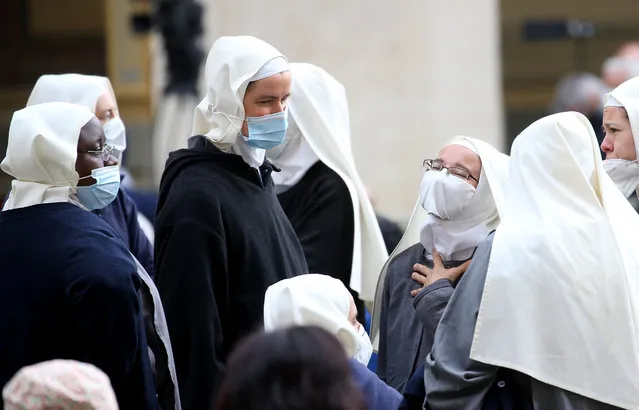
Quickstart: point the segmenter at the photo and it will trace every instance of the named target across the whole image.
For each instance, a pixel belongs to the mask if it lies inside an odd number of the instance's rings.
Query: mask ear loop
[[[208,104],[207,110],[214,114],[219,114],[225,117],[229,123],[225,129],[222,135],[227,135],[236,125],[236,121],[244,122],[244,119],[228,114],[215,108],[212,104]],[[241,131],[238,131],[238,134],[241,134]]]

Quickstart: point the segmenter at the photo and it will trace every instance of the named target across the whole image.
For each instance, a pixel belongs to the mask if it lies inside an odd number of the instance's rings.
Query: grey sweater
[[[427,259],[425,250],[419,242],[396,256],[389,266],[384,283],[380,321],[380,341],[378,355],[377,374],[387,384],[401,392],[414,370],[424,361],[432,346],[436,329],[440,318],[453,291],[453,286],[449,280],[440,280],[428,286],[415,297],[411,296],[411,290],[418,289],[422,286],[411,278],[414,263],[420,263],[431,268],[433,263]],[[446,263],[447,267],[458,266],[461,262]]]

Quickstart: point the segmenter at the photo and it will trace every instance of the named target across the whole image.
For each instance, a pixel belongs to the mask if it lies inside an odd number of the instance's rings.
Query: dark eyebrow
[[[279,100],[280,98],[279,96],[273,95],[261,95],[256,98],[257,101],[272,100]],[[288,98],[290,95],[290,93],[281,98],[285,99]]]

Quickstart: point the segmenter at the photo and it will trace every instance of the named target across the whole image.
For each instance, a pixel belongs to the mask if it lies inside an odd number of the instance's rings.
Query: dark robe
[[[108,224],[93,214],[69,203],[50,203],[0,212],[0,345],[0,386],[4,385],[22,367],[53,359],[69,359],[90,363],[100,368],[109,376],[121,410],[158,409],[138,293],[140,281],[135,265],[128,251]]]
[[[304,251],[310,272],[329,275],[340,280],[350,290],[354,237],[354,214],[352,198],[346,185],[340,176],[319,160],[306,173],[298,183],[278,196],[281,205],[298,237]],[[358,322],[365,323],[365,308],[357,293],[351,290],[358,310]]]
[[[182,404],[188,410],[211,410],[224,372],[224,362],[239,340],[262,326],[265,290],[271,285],[283,279],[308,272],[304,254],[297,238],[273,191],[272,165],[266,161],[258,170],[245,163],[241,156],[225,153],[216,148],[202,136],[196,136],[189,141],[190,148],[171,153],[162,178],[155,225],[156,281],[164,306],[172,343]]]

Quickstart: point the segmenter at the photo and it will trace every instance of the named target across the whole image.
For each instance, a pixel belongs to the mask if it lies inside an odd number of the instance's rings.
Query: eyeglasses
[[[448,174],[452,175],[466,181],[469,179],[471,179],[478,183],[479,182],[476,178],[471,175],[469,171],[463,168],[457,167],[445,167],[441,161],[434,159],[425,159],[422,165],[425,169],[439,172],[444,169],[446,169]]]
[[[106,145],[105,144],[101,150],[78,150],[78,153],[85,153],[90,154],[96,156],[101,156],[101,157],[103,161],[107,161],[113,157],[114,159],[114,151],[113,147]]]

